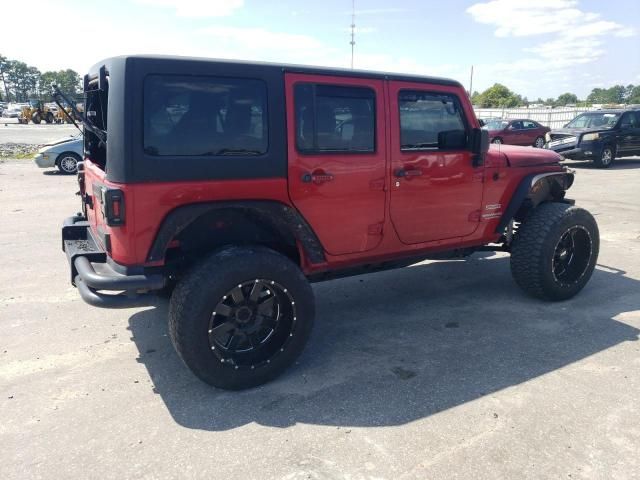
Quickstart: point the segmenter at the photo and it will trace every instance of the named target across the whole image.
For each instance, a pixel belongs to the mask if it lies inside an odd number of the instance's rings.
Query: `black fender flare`
[[[239,213],[250,213],[269,224],[278,231],[285,231],[299,241],[309,261],[313,263],[321,263],[325,262],[324,250],[316,234],[298,211],[288,205],[275,201],[245,200],[247,201],[232,201],[210,202],[185,205],[176,208],[167,214],[160,226],[147,256],[147,262],[159,261],[163,259],[168,246],[172,239],[200,217],[217,210],[235,210]]]
[[[529,174],[522,179],[515,191],[495,230],[495,233],[502,233],[510,222],[516,215],[524,203],[528,198],[532,198],[534,207],[546,199],[546,195],[536,197],[536,188],[541,188],[552,187],[550,182],[554,182],[563,192],[570,188],[574,180],[574,171],[565,168],[564,171]],[[545,192],[551,194],[551,190]]]

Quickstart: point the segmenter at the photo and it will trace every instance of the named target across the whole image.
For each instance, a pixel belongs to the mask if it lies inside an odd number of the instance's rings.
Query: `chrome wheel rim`
[[[492,142],[492,143],[497,144],[502,144],[502,140],[500,139],[494,139]]]
[[[272,361],[274,357],[283,352],[295,333],[297,317],[295,301],[287,289],[274,281],[263,279],[257,279],[241,283],[228,291],[217,303],[211,314],[207,333],[210,351],[219,361],[235,368],[254,368]]]
[[[68,156],[61,159],[60,164],[61,168],[67,173],[73,173],[76,171],[77,165],[77,161],[74,157]]]
[[[593,252],[591,235],[587,229],[580,225],[575,225],[564,231],[555,247],[552,262],[552,273],[555,281],[564,286],[570,286],[574,285],[580,281],[588,270]]]
[[[544,145],[544,139],[540,137],[535,141],[535,147],[540,148],[542,148]]]
[[[608,165],[612,161],[613,153],[611,149],[606,147],[603,151],[601,161],[604,165]]]

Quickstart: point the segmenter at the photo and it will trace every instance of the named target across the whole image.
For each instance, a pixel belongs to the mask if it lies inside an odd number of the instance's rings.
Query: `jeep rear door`
[[[617,135],[617,154],[620,156],[637,154],[640,150],[640,111],[630,111],[624,113],[620,121],[620,126]]]
[[[385,216],[385,167],[386,151],[384,121],[385,113],[382,80],[340,77],[294,73],[285,73],[287,110],[288,166],[288,184],[290,198],[318,236],[324,248],[329,254],[336,255],[367,251],[378,245],[382,238],[382,227]]]
[[[390,151],[392,178],[390,205],[390,217],[402,243],[411,244],[469,236],[478,226],[483,190],[483,167],[473,167],[470,145],[454,149],[441,149],[438,145],[438,138],[445,132],[465,130],[468,139],[471,128],[477,127],[469,102],[463,100],[466,94],[462,88],[392,81],[389,87],[390,123],[391,138]]]

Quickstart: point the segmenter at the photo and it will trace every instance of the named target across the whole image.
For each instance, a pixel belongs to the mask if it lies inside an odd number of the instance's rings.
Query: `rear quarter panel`
[[[108,233],[111,239],[111,250],[110,254],[114,261],[123,265],[161,264],[162,262],[148,263],[147,257],[153,241],[166,215],[176,207],[212,201],[247,200],[253,199],[277,201],[289,205],[286,179],[282,178],[269,179],[167,182],[128,184],[115,183],[106,179],[103,171],[88,160],[85,165],[85,179],[87,191],[92,197],[94,208],[87,210],[87,216],[98,237]],[[124,193],[125,203],[125,225],[110,227],[106,223],[94,190],[99,185],[120,189]]]

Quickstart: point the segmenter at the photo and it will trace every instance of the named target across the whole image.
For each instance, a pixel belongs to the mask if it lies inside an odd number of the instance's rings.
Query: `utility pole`
[[[470,99],[473,94],[473,80],[474,68],[472,64],[470,74],[470,80],[469,97],[470,97]]]
[[[350,43],[351,47],[351,69],[355,68],[354,67],[354,58],[355,36],[355,0],[352,0],[352,10],[351,35],[351,39]]]

